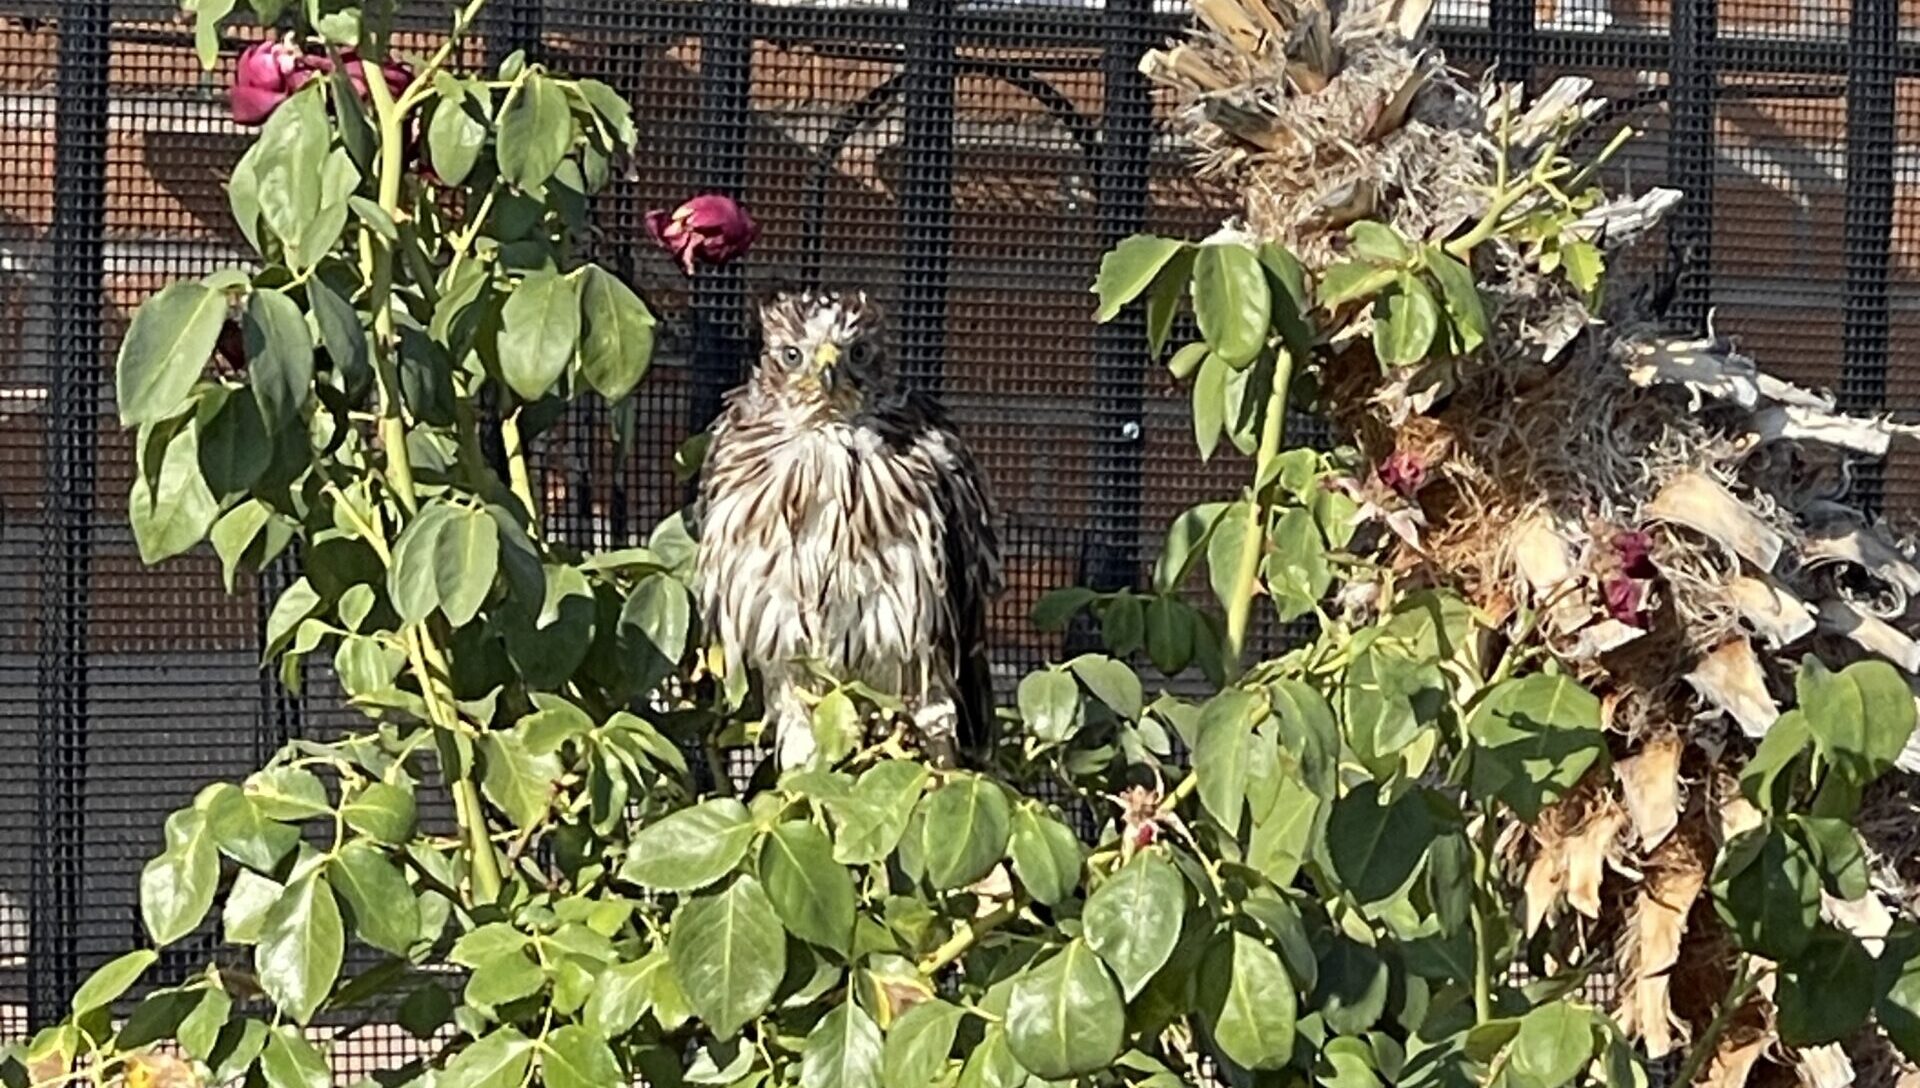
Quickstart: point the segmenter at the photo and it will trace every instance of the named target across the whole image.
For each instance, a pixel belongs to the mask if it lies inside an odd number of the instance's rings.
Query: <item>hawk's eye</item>
[[[864,365],[870,361],[874,353],[872,345],[864,340],[853,344],[850,350],[850,360],[857,365]]]
[[[798,347],[789,346],[781,350],[780,357],[787,366],[798,366],[802,360],[802,353]]]

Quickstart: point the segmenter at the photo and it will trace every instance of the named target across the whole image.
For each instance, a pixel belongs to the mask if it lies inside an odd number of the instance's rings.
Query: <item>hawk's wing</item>
[[[1003,589],[1002,555],[993,523],[995,515],[982,472],[942,408],[924,395],[908,394],[906,405],[909,416],[916,417],[912,442],[936,469],[934,493],[944,531],[947,635],[946,655],[954,671],[958,739],[964,750],[988,754],[994,741],[995,707],[992,672],[987,647],[988,612],[991,600]]]

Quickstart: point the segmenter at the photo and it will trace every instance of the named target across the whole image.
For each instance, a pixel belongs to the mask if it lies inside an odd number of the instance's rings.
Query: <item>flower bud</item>
[[[688,276],[693,274],[696,262],[720,265],[744,255],[759,237],[760,227],[733,198],[718,194],[704,194],[690,199],[671,212],[657,209],[646,213],[645,222],[648,231],[658,244],[673,256]]]
[[[230,98],[231,112],[236,123],[249,126],[262,124],[305,80],[300,77],[301,55],[290,45],[277,39],[257,43],[246,50],[239,59]]]
[[[1655,577],[1658,572],[1652,561],[1651,555],[1653,544],[1652,538],[1645,531],[1618,532],[1611,541],[1612,547],[1619,560],[1622,571],[1629,577],[1637,579],[1649,579]]]
[[[1630,626],[1644,629],[1650,624],[1646,612],[1648,602],[1650,583],[1643,580],[1617,574],[1604,579],[1602,586],[1604,604],[1608,615],[1615,620]]]
[[[1406,451],[1396,451],[1382,462],[1378,470],[1381,481],[1404,498],[1411,499],[1426,485],[1428,473],[1427,466],[1418,456]]]

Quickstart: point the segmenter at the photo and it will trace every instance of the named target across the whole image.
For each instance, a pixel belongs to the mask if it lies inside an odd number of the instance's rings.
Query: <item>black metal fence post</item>
[[[702,124],[708,141],[703,173],[706,189],[743,198],[747,177],[750,128],[751,55],[751,0],[710,0],[705,6],[710,13],[701,39],[700,82]],[[726,391],[736,380],[746,354],[747,340],[742,320],[744,279],[737,263],[700,271],[693,289],[694,348],[690,428],[696,432],[704,430],[717,415]]]
[[[28,974],[30,1024],[36,1027],[59,1021],[84,970],[79,944],[86,863],[85,804],[88,763],[89,636],[93,509],[104,343],[104,279],[111,17],[107,0],[84,0],[64,5],[58,21],[58,62],[53,201],[50,241],[53,332],[46,376],[48,384],[43,492],[45,536],[39,602],[35,840],[31,871]]]
[[[955,88],[956,70],[952,22],[954,0],[910,0],[902,86],[905,110],[900,208],[902,229],[901,369],[910,382],[935,394],[940,390],[947,324],[949,277],[953,237]]]
[[[1148,359],[1144,319],[1138,307],[1131,307],[1115,320],[1100,327],[1096,335],[1094,436],[1095,462],[1093,505],[1095,531],[1087,576],[1091,587],[1108,590],[1129,587],[1136,581],[1142,492],[1142,403]],[[1150,92],[1138,60],[1153,43],[1151,0],[1110,0],[1103,25],[1103,132],[1096,177],[1102,243],[1109,247],[1146,226],[1154,128]]]
[[[1711,305],[1713,215],[1716,159],[1715,106],[1719,76],[1717,37],[1717,0],[1675,0],[1669,21],[1672,50],[1670,95],[1669,182],[1685,196],[1668,223],[1675,287],[1667,318],[1689,328],[1704,328]]]
[[[1872,412],[1883,408],[1890,355],[1890,249],[1895,202],[1896,90],[1899,67],[1899,10],[1897,0],[1853,0],[1850,29],[1851,58],[1847,89],[1844,237],[1846,272],[1842,364],[1838,406],[1852,412]],[[1876,460],[1858,467],[1853,478],[1854,496],[1864,509],[1877,512],[1884,495],[1884,461]]]

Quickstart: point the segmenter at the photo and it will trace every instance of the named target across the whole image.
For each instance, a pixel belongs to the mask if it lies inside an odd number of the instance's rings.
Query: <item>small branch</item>
[[[1253,600],[1257,592],[1260,563],[1266,536],[1268,505],[1258,489],[1250,486],[1247,492],[1250,522],[1235,568],[1232,594],[1227,604],[1225,653],[1230,674],[1239,674]],[[1255,463],[1255,482],[1265,477],[1272,462],[1281,452],[1293,363],[1291,353],[1283,348],[1278,354]]]
[[[1492,854],[1496,844],[1497,829],[1491,811],[1484,811],[1481,816],[1478,840],[1473,846],[1473,874],[1472,925],[1474,936],[1475,958],[1473,986],[1476,1025],[1492,1020],[1493,936],[1491,929],[1491,906],[1498,901],[1491,888],[1492,872]]]
[[[971,923],[962,923],[953,935],[920,963],[921,975],[931,976],[952,963],[974,946],[979,940],[1018,916],[1021,908],[1017,902],[1010,901]]]
[[[507,458],[511,490],[525,507],[529,521],[529,531],[537,538],[540,533],[541,512],[535,501],[522,437],[519,425],[521,409],[517,407],[502,419],[501,432]]]
[[[1760,980],[1760,972],[1753,971],[1750,957],[1742,953],[1737,964],[1734,979],[1708,1027],[1695,1042],[1672,1083],[1678,1088],[1688,1088],[1695,1083],[1718,1048],[1719,1041]]]

